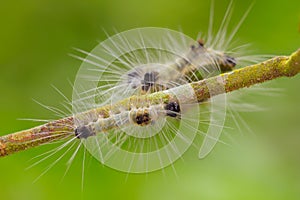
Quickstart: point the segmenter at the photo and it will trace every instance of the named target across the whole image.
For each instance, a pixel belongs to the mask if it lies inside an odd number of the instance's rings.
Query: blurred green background
[[[271,82],[267,87],[283,89],[276,95],[271,95],[267,92],[263,95],[252,97],[252,101],[266,108],[267,111],[242,113],[244,119],[252,130],[253,134],[242,124],[242,131],[235,129],[226,130],[227,134],[222,136],[225,141],[230,135],[234,141],[230,147],[219,144],[209,156],[203,160],[197,160],[197,150],[192,148],[183,157],[184,161],[177,161],[173,168],[169,167],[164,170],[144,175],[129,175],[104,167],[93,159],[87,158],[83,191],[81,187],[82,153],[78,155],[68,174],[62,179],[66,169],[65,160],[61,161],[34,184],[33,180],[41,174],[53,159],[36,166],[29,170],[24,169],[31,164],[30,159],[52,148],[47,146],[31,150],[0,159],[0,199],[28,199],[33,200],[40,199],[150,199],[163,200],[172,199],[300,199],[300,84],[300,75],[291,79],[283,78]],[[64,92],[69,98],[73,92],[67,80],[73,81],[81,62],[67,55],[76,47],[89,51],[106,37],[103,28],[110,34],[114,34],[114,28],[121,31],[137,27],[154,26],[180,30],[195,39],[199,31],[206,32],[208,24],[210,1],[189,0],[185,1],[157,0],[148,1],[130,0],[125,1],[117,0],[71,0],[12,0],[0,2],[0,22],[1,26],[0,37],[0,131],[1,135],[28,128],[38,124],[33,122],[18,120],[20,118],[52,118],[53,114],[35,103],[32,98],[49,105],[63,107],[58,104],[64,99],[51,88],[51,83]],[[254,53],[287,55],[300,47],[300,0],[278,1],[277,0],[256,1],[252,10],[236,36],[239,41],[252,44]],[[235,0],[234,22],[238,22],[239,18],[253,1],[249,0],[241,1]],[[215,0],[216,20],[220,20],[228,4],[228,1]],[[250,101],[252,95],[248,95]]]

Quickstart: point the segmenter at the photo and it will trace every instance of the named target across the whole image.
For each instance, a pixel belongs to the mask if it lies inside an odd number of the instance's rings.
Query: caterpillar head
[[[230,71],[236,66],[237,62],[235,58],[231,56],[230,56],[224,52],[210,48],[205,46],[204,41],[205,40],[199,39],[198,39],[197,43],[192,45],[191,44],[190,51],[188,57],[191,61],[196,63],[201,63],[197,69],[195,70],[199,70],[202,67],[208,67],[213,68],[214,66],[218,66],[219,70],[222,72]]]

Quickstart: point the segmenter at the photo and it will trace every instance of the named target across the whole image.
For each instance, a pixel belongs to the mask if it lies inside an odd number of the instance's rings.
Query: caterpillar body
[[[200,117],[200,113],[197,97],[193,88],[187,84],[213,76],[232,69],[236,64],[236,59],[224,53],[207,48],[201,40],[195,41],[181,33],[167,29],[149,27],[130,30],[111,37],[99,45],[90,53],[79,51],[87,54],[76,79],[73,96],[73,112],[80,115],[74,114],[75,136],[80,139],[91,154],[104,164],[116,169],[127,172],[140,173],[156,170],[171,164],[185,152],[199,132],[198,127],[204,120],[208,125],[205,145],[200,157],[204,157],[219,140],[218,136],[221,132],[225,120],[226,98],[224,94],[210,100],[210,110]],[[207,85],[210,95],[225,93],[222,83],[218,89],[208,83]],[[107,105],[112,105],[105,112],[97,113],[97,108]],[[121,99],[137,96],[124,104]],[[161,95],[157,98],[150,95],[161,91]],[[120,164],[118,158],[127,158]],[[87,110],[95,110],[92,112],[84,112]],[[165,155],[163,160],[161,155]]]
[[[144,173],[161,169],[175,162],[193,143],[197,135],[204,136],[199,152],[199,158],[204,158],[220,140],[219,138],[225,123],[227,107],[231,105],[226,96],[226,92],[265,81],[267,75],[258,73],[253,79],[241,80],[239,73],[248,73],[247,69],[243,71],[232,71],[236,67],[260,60],[253,56],[244,56],[241,50],[245,46],[231,47],[231,42],[250,9],[246,11],[234,29],[228,34],[228,26],[232,12],[232,1],[226,11],[220,27],[213,38],[212,23],[210,23],[209,34],[207,38],[195,40],[184,34],[170,29],[149,27],[133,29],[116,34],[99,44],[90,52],[76,49],[80,55],[72,55],[83,61],[74,82],[72,98],[72,116],[43,125],[37,128],[27,130],[21,137],[19,133],[0,138],[0,155],[7,155],[14,151],[8,146],[16,141],[23,141],[13,148],[25,149],[39,144],[67,138],[67,142],[53,151],[41,161],[46,159],[75,141],[83,144],[90,154],[106,166],[128,173]],[[235,84],[239,86],[234,87],[227,82],[228,78]],[[73,160],[78,150],[69,159]],[[278,75],[282,76],[287,75],[283,73]]]

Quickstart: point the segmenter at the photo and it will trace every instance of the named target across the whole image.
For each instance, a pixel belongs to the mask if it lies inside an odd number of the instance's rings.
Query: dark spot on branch
[[[176,102],[172,102],[168,103],[165,107],[165,108],[167,112],[167,116],[174,117],[176,117],[179,112],[180,114],[180,107],[178,103]]]
[[[80,126],[76,128],[75,131],[75,136],[79,139],[85,139],[91,136],[94,136],[95,134],[89,127],[85,126]]]
[[[139,125],[143,126],[144,125],[148,125],[150,122],[150,118],[149,113],[138,113],[135,118],[135,122]]]
[[[155,84],[158,79],[158,77],[159,73],[154,71],[152,72],[148,72],[144,74],[144,78],[141,82],[142,86],[142,90],[144,91],[148,91],[150,87],[151,87]]]
[[[225,58],[226,56],[226,63],[232,67],[236,66],[237,63],[236,62],[235,58],[231,57],[226,55]]]
[[[222,60],[218,61],[220,62],[221,71],[223,72],[232,71],[234,67],[235,67],[237,63],[235,58],[227,55],[224,55],[224,57],[220,59]]]

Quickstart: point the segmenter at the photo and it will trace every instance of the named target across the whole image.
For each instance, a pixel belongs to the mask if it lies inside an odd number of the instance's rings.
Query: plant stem
[[[107,118],[111,115],[109,113],[117,109],[121,106],[128,106],[128,110],[131,110],[130,105],[135,104],[135,106],[145,100],[149,101],[154,104],[158,104],[162,102],[167,103],[177,98],[169,91],[176,89],[184,91],[187,88],[193,88],[195,94],[198,102],[201,102],[208,99],[213,96],[226,92],[229,92],[261,83],[281,77],[290,77],[294,76],[300,72],[300,49],[289,56],[283,56],[275,57],[264,62],[249,66],[213,77],[174,88],[167,90],[140,96],[133,96],[120,101],[115,104],[103,106],[83,113],[76,114],[76,118],[79,115],[94,114]],[[47,143],[54,141],[62,140],[68,137],[75,137],[75,133],[74,116],[69,117],[53,121],[37,127],[0,137],[0,157],[6,156],[11,154],[38,146]],[[191,100],[188,96],[185,101],[187,102]]]

